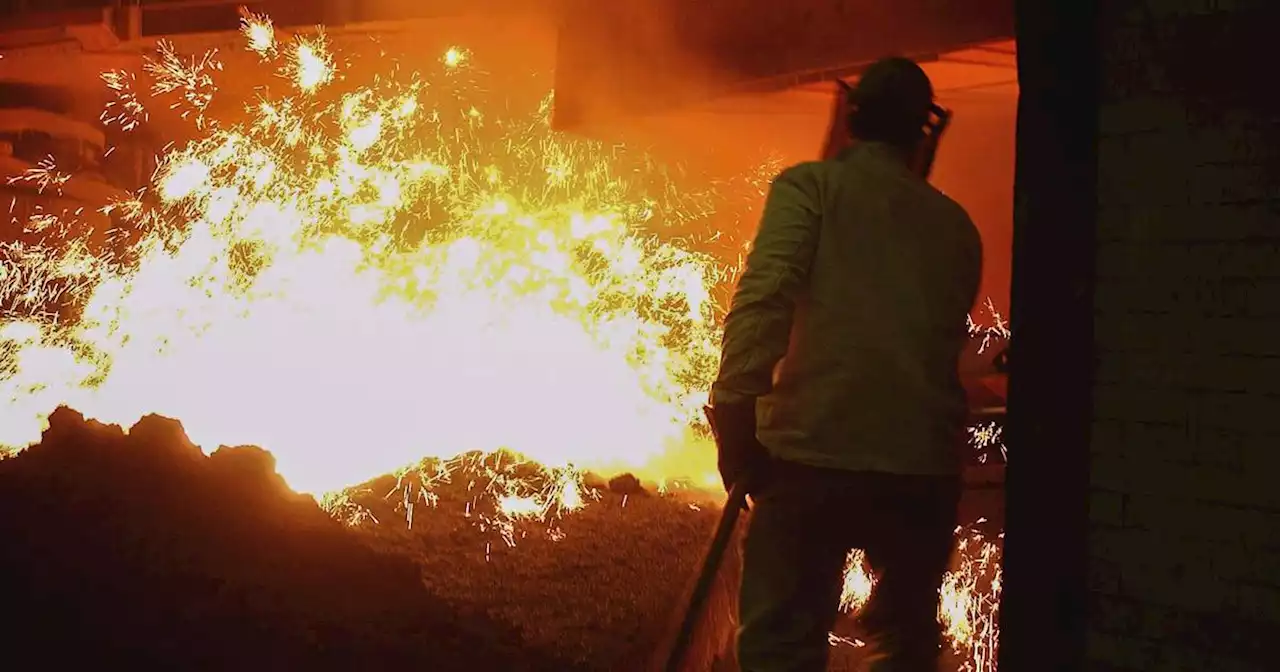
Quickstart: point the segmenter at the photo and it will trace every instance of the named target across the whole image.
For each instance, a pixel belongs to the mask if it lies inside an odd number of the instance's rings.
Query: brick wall
[[[1097,361],[1091,450],[1089,670],[1277,670],[1277,635],[1280,631],[1280,120],[1274,99],[1270,45],[1280,39],[1271,0],[1128,0],[1101,3],[1102,90],[1099,106],[1097,247],[1094,324]]]

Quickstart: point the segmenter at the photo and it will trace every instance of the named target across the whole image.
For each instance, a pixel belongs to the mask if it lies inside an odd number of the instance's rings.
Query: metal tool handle
[[[729,543],[733,536],[737,522],[746,502],[747,492],[745,484],[739,483],[732,487],[707,550],[679,627],[663,668],[664,672],[679,672],[698,622],[701,618]]]

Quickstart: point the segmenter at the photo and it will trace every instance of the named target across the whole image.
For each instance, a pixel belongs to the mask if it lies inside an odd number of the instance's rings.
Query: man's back
[[[850,548],[861,548],[877,577],[876,591],[859,617],[880,669],[935,670],[943,639],[937,616],[938,595],[951,553],[961,487],[958,446],[967,405],[958,374],[959,356],[967,340],[966,316],[976,298],[982,263],[981,241],[965,210],[926,183],[929,160],[950,115],[935,104],[932,86],[923,70],[908,59],[889,57],[867,67],[854,88],[842,87],[830,135],[833,146],[840,146],[844,125],[854,145],[834,160],[801,164],[785,171],[772,183],[757,234],[725,321],[721,368],[711,391],[710,413],[716,430],[719,470],[728,490],[749,493],[754,506],[744,547],[739,609],[738,660],[743,671],[825,670],[829,656],[828,634],[837,614],[842,574]],[[850,507],[867,515],[848,517]]]
[[[773,372],[772,391],[759,399],[759,439],[776,457],[814,466],[908,474],[951,474],[959,470],[956,441],[967,406],[957,369],[959,355],[967,339],[966,316],[976,297],[982,262],[981,240],[962,207],[913,174],[886,144],[864,143],[846,151],[836,160],[801,164],[785,172],[778,180],[796,184],[789,198],[806,200],[815,234],[808,257],[806,289],[797,293],[786,355]],[[763,229],[756,246],[787,245],[786,239],[765,237]]]

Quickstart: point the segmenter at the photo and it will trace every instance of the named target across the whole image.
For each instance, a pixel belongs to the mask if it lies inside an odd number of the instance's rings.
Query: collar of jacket
[[[910,159],[908,153],[887,143],[871,141],[858,141],[853,145],[841,151],[837,156],[837,160],[843,162],[851,160],[858,157],[891,164],[899,166],[905,170],[908,169]]]

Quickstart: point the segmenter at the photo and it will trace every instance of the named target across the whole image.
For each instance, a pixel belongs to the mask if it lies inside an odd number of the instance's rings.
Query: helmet
[[[849,94],[849,102],[853,109],[849,117],[849,130],[857,138],[870,141],[881,141],[901,146],[910,146],[922,137],[933,104],[934,94],[930,80],[921,67],[912,60],[901,57],[889,57],[877,61],[867,68]]]

